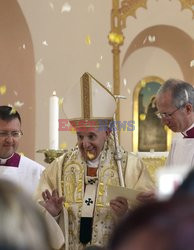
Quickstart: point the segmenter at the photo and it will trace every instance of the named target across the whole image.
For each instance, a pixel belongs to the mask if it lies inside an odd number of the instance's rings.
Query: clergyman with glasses
[[[158,110],[158,117],[160,117],[163,124],[168,126],[172,131],[180,134],[173,138],[170,152],[167,161],[167,166],[183,166],[189,169],[194,167],[194,89],[192,85],[184,81],[179,80],[175,79],[169,79],[161,86],[157,94],[156,99],[156,103]]]
[[[0,178],[5,178],[10,180],[18,184],[29,193],[33,194],[39,181],[40,176],[45,167],[32,160],[24,156],[17,153],[16,152],[18,148],[20,139],[23,134],[21,128],[21,118],[19,114],[16,110],[11,107],[7,106],[0,106]]]

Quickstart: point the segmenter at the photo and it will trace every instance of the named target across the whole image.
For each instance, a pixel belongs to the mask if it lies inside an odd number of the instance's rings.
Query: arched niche
[[[16,108],[21,115],[22,121],[22,128],[24,135],[20,143],[19,151],[32,158],[34,158],[35,137],[35,68],[33,48],[31,36],[26,20],[17,1],[0,1],[0,31],[1,35],[0,44],[0,86],[5,88],[6,92],[0,94],[0,105],[6,105],[11,104]]]

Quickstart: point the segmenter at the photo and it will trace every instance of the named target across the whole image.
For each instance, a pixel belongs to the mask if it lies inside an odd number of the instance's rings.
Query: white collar
[[[187,133],[185,133],[194,127],[194,122],[189,128],[182,132],[183,135],[186,136],[187,136]]]
[[[7,161],[8,160],[15,154],[13,153],[10,157],[6,158],[0,158],[0,164],[5,164]]]

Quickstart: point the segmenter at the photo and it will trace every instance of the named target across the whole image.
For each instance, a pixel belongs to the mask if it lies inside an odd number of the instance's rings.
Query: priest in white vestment
[[[76,129],[77,135],[77,146],[57,159],[48,166],[43,173],[37,191],[36,198],[45,208],[51,215],[55,217],[64,233],[65,241],[64,250],[81,250],[90,244],[94,245],[105,246],[111,232],[118,219],[127,213],[130,206],[125,198],[119,197],[111,201],[109,206],[106,201],[108,184],[120,186],[117,164],[115,157],[115,146],[114,141],[108,128],[108,124],[112,120],[116,107],[116,102],[114,96],[101,84],[93,77],[89,73],[85,73],[81,78],[80,83],[75,85],[64,99],[64,111],[72,126]],[[153,189],[153,184],[147,170],[140,159],[134,154],[126,152],[121,146],[121,164],[126,187],[145,192]],[[149,198],[149,192],[144,194],[145,200]]]
[[[158,110],[158,114],[161,119],[163,124],[168,126],[173,132],[179,133],[173,140],[170,152],[167,161],[167,167],[183,167],[188,170],[194,167],[194,89],[192,85],[186,82],[179,80],[173,79],[169,79],[162,85],[157,94],[156,101]]]
[[[41,174],[44,169],[44,167],[36,162],[24,156],[18,154],[16,151],[19,145],[19,141],[22,135],[21,126],[21,119],[19,113],[8,106],[0,106],[0,178],[8,179],[16,183],[24,189],[28,194],[33,194],[36,188]]]

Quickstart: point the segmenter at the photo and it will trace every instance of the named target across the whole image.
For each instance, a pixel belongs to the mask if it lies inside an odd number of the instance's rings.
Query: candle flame
[[[56,91],[53,91],[53,96],[56,96]]]

